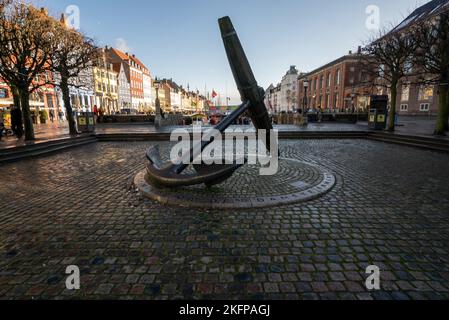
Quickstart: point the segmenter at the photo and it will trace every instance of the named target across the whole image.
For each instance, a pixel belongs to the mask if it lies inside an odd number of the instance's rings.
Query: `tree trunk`
[[[393,80],[391,84],[391,102],[390,107],[389,120],[388,131],[393,132],[395,131],[395,125],[397,97],[397,89],[398,81],[394,80]]]
[[[449,87],[446,86],[447,90],[446,96],[445,109],[445,127],[445,131],[449,131]]]
[[[435,131],[434,135],[445,135],[445,131],[449,130],[448,129],[449,107],[448,94],[449,96],[448,84],[444,83],[439,86],[439,99],[438,114]]]
[[[22,113],[25,130],[25,140],[30,141],[35,140],[34,129],[33,122],[32,121],[30,108],[29,101],[30,101],[28,88],[18,88],[18,90],[20,97]]]
[[[11,89],[13,97],[14,105],[20,108],[21,110],[21,102],[20,95],[16,87],[12,86],[11,85]]]
[[[74,135],[78,134],[72,108],[71,105],[70,96],[70,92],[68,83],[68,79],[66,77],[62,76],[61,84],[60,87],[62,92],[63,100],[66,111],[66,115],[69,125],[69,131],[70,135]]]

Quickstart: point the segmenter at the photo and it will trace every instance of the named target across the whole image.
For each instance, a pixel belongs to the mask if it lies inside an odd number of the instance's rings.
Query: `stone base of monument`
[[[288,158],[280,158],[278,173],[272,176],[263,176],[259,175],[260,165],[246,165],[241,168],[228,180],[211,188],[207,188],[203,185],[171,189],[165,188],[156,188],[148,183],[145,170],[138,173],[134,180],[134,187],[145,197],[161,204],[203,209],[243,209],[275,207],[313,200],[325,195],[336,185],[336,177],[324,168],[297,160]]]

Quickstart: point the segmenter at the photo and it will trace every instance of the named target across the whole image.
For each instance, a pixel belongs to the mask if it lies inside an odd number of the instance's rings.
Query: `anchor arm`
[[[234,111],[215,127],[214,129],[218,130],[221,134],[225,132],[229,127],[233,123],[245,112],[247,111],[250,105],[250,101],[247,101],[242,104]],[[202,153],[207,146],[213,142],[211,138],[206,141],[202,141],[200,148],[198,145],[191,150],[188,155],[184,155],[184,157],[191,157],[186,161],[182,161],[182,163],[174,167],[174,171],[178,174],[182,173],[189,165],[191,163]]]

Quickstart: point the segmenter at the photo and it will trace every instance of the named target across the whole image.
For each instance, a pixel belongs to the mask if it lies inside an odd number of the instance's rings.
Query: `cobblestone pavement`
[[[97,299],[101,298],[126,299],[236,298],[257,299],[449,299],[449,168],[447,155],[363,140],[282,141],[281,151],[284,156],[321,165],[337,175],[337,186],[322,198],[303,204],[276,208],[239,211],[203,211],[163,206],[140,197],[127,189],[128,180],[145,166],[144,152],[152,143],[99,143],[43,158],[1,166],[0,201],[0,297],[4,299]],[[381,268],[381,291],[368,292],[365,287],[366,267],[374,264]],[[81,268],[81,291],[65,290],[65,268],[75,264]]]

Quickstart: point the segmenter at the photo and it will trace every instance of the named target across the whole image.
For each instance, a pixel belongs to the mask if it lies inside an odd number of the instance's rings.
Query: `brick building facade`
[[[371,85],[367,84],[368,76],[360,66],[360,48],[358,53],[354,54],[352,52],[313,71],[302,75],[298,79],[298,99],[301,109],[305,109],[306,105],[308,109],[320,109],[328,111],[340,111],[338,112],[351,111],[357,109],[360,111],[366,111],[368,105],[369,97],[374,91]],[[308,82],[308,88],[304,87],[306,82]]]

